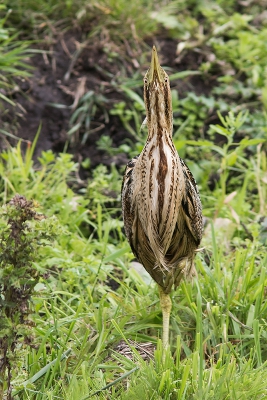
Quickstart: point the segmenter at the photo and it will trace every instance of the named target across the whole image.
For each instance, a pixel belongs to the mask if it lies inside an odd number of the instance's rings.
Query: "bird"
[[[162,314],[162,347],[165,352],[169,344],[169,327],[172,304],[170,294],[173,287],[177,288],[183,278],[191,278],[196,275],[194,260],[196,252],[199,247],[203,233],[203,223],[202,206],[198,188],[195,180],[191,172],[183,160],[179,156],[172,139],[173,129],[173,120],[172,101],[169,76],[160,65],[156,47],[153,46],[150,66],[144,77],[144,99],[146,115],[147,133],[147,140],[141,153],[128,162],[123,178],[121,194],[122,204],[122,214],[125,233],[133,253],[159,287],[159,295]]]

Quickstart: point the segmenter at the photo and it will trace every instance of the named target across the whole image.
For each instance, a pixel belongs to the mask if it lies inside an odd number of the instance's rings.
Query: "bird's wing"
[[[125,233],[131,247],[133,253],[138,260],[142,264],[152,277],[159,285],[163,286],[163,274],[158,274],[155,268],[155,257],[151,248],[146,234],[140,221],[137,209],[136,199],[133,192],[133,173],[139,156],[136,156],[127,164],[123,180],[121,193],[122,199],[122,212],[123,216]],[[136,191],[136,184],[135,189]]]
[[[133,195],[133,187],[132,183],[133,179],[133,172],[134,168],[139,156],[137,156],[130,160],[126,167],[123,179],[121,192],[122,204],[122,211],[124,223],[125,233],[134,254],[136,255],[136,250],[133,244],[133,231],[134,217],[135,217],[133,209],[133,203],[132,199]]]
[[[196,242],[197,246],[199,245],[202,238],[203,230],[203,226],[202,207],[198,190],[197,185],[193,176],[191,172],[185,163],[182,159],[180,159],[182,167],[185,180],[185,192],[184,196],[182,200],[182,206],[185,217],[186,224],[193,236]]]

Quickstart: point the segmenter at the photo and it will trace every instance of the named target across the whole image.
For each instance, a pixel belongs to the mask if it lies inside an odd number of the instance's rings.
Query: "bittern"
[[[166,349],[169,343],[169,323],[172,304],[170,294],[172,287],[177,287],[183,277],[191,277],[195,275],[194,256],[202,238],[203,228],[202,208],[197,186],[193,176],[186,164],[179,156],[172,141],[173,121],[172,103],[169,77],[159,63],[157,52],[153,45],[151,65],[144,77],[144,96],[148,134],[146,143],[140,155],[132,159],[127,165],[122,185],[122,209],[125,231],[128,240],[135,256],[159,286],[160,299],[163,321],[163,349]]]

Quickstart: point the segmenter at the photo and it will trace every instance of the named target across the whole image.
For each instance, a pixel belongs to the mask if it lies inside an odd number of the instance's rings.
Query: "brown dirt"
[[[34,68],[32,77],[17,81],[18,88],[13,94],[13,101],[19,104],[20,115],[15,117],[13,109],[9,108],[9,113],[4,114],[0,123],[0,128],[8,123],[18,127],[16,133],[18,137],[32,142],[41,122],[41,131],[35,155],[37,158],[43,150],[63,151],[69,138],[67,134],[69,121],[72,112],[71,107],[81,89],[85,93],[91,89],[97,94],[102,93],[109,101],[104,105],[108,111],[118,102],[123,99],[122,93],[117,92],[111,82],[110,72],[117,80],[119,71],[125,70],[125,76],[130,76],[138,68],[143,75],[149,63],[140,70],[138,59],[141,55],[141,49],[133,54],[129,51],[127,56],[109,60],[108,53],[101,42],[87,41],[72,68],[71,67],[73,56],[82,43],[82,35],[80,31],[71,31],[57,37],[52,44],[42,49],[43,53],[37,54],[28,61]],[[96,114],[91,124],[92,132],[84,145],[77,144],[67,149],[72,152],[78,161],[89,157],[92,168],[101,163],[107,165],[114,163],[118,166],[126,165],[128,156],[122,153],[112,157],[96,147],[96,142],[101,135],[108,135],[112,138],[114,148],[124,143],[126,138],[133,138],[123,127],[119,118],[110,116],[107,122],[103,113],[100,109]],[[168,39],[157,40],[157,44],[163,65],[167,65],[175,71],[190,69],[196,69],[201,61],[200,56],[193,53],[189,55],[178,64],[176,55],[177,41]],[[172,83],[178,86],[180,97],[185,91],[194,89],[197,94],[206,93],[210,90],[200,77],[194,77]],[[63,105],[67,108],[56,108],[51,103]],[[6,145],[2,140],[1,147]],[[69,78],[65,78],[69,70]]]

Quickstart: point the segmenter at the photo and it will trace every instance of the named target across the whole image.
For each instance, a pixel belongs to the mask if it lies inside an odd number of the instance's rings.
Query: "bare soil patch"
[[[13,99],[18,105],[19,115],[14,116],[14,110],[9,107],[9,112],[3,115],[1,124],[11,123],[17,126],[16,135],[25,140],[33,141],[39,126],[41,122],[41,131],[36,150],[36,158],[43,151],[50,149],[55,152],[62,152],[68,140],[69,120],[72,113],[71,107],[76,100],[80,89],[85,93],[91,89],[97,94],[102,93],[107,100],[106,107],[107,111],[114,107],[115,102],[123,100],[123,96],[111,82],[111,75],[119,76],[121,70],[125,70],[125,75],[130,77],[135,70],[140,68],[137,58],[141,55],[141,49],[134,54],[126,47],[124,56],[114,59],[110,58],[102,42],[92,39],[86,42],[82,41],[82,31],[70,31],[58,36],[50,45],[43,48],[44,52],[34,55],[29,62],[34,69],[30,78],[16,81],[18,86],[13,95]],[[92,168],[101,163],[108,166],[114,162],[118,167],[127,164],[127,155],[123,154],[109,155],[104,151],[97,148],[96,143],[101,135],[109,135],[112,139],[114,148],[123,144],[127,138],[133,139],[123,126],[118,117],[109,116],[108,122],[103,113],[98,109],[91,123],[92,132],[83,146],[78,142],[73,146],[68,146],[68,151],[74,153],[76,160],[90,159],[90,164]],[[201,61],[201,55],[192,52],[178,64],[176,55],[177,41],[163,38],[157,41],[158,48],[162,64],[170,67],[173,71],[196,70]],[[207,93],[210,89],[200,76],[194,76],[172,83],[178,88],[181,98],[184,92],[194,89],[197,94]],[[142,66],[141,73],[145,73],[149,63],[149,51],[146,65]],[[60,109],[52,104],[63,105]],[[1,147],[6,145],[2,140]],[[142,97],[142,91],[140,87],[140,94]]]

